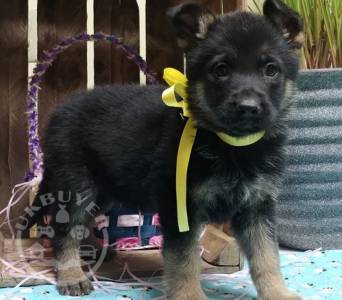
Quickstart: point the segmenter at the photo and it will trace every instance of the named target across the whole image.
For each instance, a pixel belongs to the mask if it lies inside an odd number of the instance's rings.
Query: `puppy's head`
[[[263,16],[241,11],[227,14],[222,16],[215,16],[204,7],[196,4],[185,4],[168,9],[168,14],[175,29],[180,47],[186,52],[187,64],[186,70],[189,81],[189,104],[193,116],[199,126],[215,132],[222,132],[237,136],[241,136],[273,128],[282,117],[288,105],[286,96],[288,87],[296,78],[298,72],[299,54],[302,43],[302,22],[298,14],[289,8],[279,0],[266,0],[263,8],[264,12]]]

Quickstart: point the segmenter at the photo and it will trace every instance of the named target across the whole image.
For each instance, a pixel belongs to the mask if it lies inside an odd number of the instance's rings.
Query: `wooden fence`
[[[162,70],[166,65],[181,69],[183,65],[183,57],[168,26],[164,13],[167,7],[179,4],[183,0],[37,0],[12,0],[10,1],[0,1],[0,193],[0,209],[6,206],[13,186],[23,180],[29,166],[26,130],[26,99],[27,78],[43,51],[54,46],[60,38],[86,31],[90,33],[100,31],[122,37],[124,42],[135,47],[147,61],[150,67],[155,71],[160,79]],[[44,77],[39,97],[40,136],[44,137],[44,131],[49,115],[56,105],[64,101],[71,92],[96,85],[115,83],[144,82],[144,78],[140,76],[137,67],[106,43],[99,42],[94,45],[90,43],[76,45],[65,51],[55,62]],[[196,0],[218,14],[238,9],[244,8],[245,0]],[[28,203],[26,199],[16,206],[11,215],[14,220]],[[0,230],[3,234],[6,230],[3,226]],[[0,217],[0,227],[4,218]]]

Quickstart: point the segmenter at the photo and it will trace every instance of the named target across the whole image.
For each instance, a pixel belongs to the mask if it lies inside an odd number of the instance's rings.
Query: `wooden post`
[[[146,60],[147,55],[146,50],[147,48],[146,43],[147,45],[146,34],[146,0],[137,0],[138,7],[139,11],[139,45],[140,43],[139,49],[139,53],[142,58]],[[140,84],[142,85],[146,85],[146,76],[140,70]]]
[[[87,44],[87,89],[90,89],[94,88],[94,41],[88,41]],[[87,0],[87,34],[94,34],[94,0]]]

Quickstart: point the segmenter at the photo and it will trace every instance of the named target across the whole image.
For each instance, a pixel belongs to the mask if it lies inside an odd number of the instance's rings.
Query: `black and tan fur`
[[[191,230],[182,234],[178,230],[176,214],[175,173],[177,149],[184,122],[176,109],[167,107],[161,102],[161,94],[165,87],[160,85],[143,87],[134,85],[101,87],[76,95],[53,114],[48,128],[45,151],[45,172],[35,204],[39,205],[39,197],[47,193],[55,194],[60,190],[83,194],[84,201],[80,207],[75,204],[76,200],[71,201],[67,208],[71,216],[70,225],[56,226],[55,249],[60,262],[57,267],[59,291],[63,294],[77,295],[91,292],[91,283],[82,275],[76,243],[70,239],[69,234],[73,226],[86,223],[90,219],[85,213],[85,208],[92,200],[104,210],[112,205],[120,205],[137,208],[142,211],[159,210],[164,239],[165,272],[169,299],[200,300],[206,298],[199,285],[200,270],[197,243],[200,226],[207,222],[219,222],[231,221],[233,231],[250,264],[252,277],[261,299],[270,300],[301,299],[288,290],[280,274],[275,226],[274,206],[281,184],[286,138],[286,118],[291,105],[290,92],[298,72],[298,50],[301,45],[302,23],[298,15],[279,0],[266,0],[264,7],[264,17],[245,12],[236,12],[216,17],[205,8],[196,4],[184,4],[168,10],[168,15],[176,31],[180,46],[186,51],[189,101],[191,113],[199,128],[191,158],[188,175],[188,212]],[[254,145],[243,147],[235,147],[224,144],[214,132],[223,132],[237,136],[242,136],[266,129],[266,136]],[[57,207],[45,208],[44,213],[54,214]],[[70,257],[75,263],[69,267],[63,266]]]

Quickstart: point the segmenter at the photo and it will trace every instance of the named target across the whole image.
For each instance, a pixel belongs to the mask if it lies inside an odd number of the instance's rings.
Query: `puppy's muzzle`
[[[265,128],[271,119],[271,112],[269,103],[267,95],[259,89],[253,88],[244,88],[231,93],[228,104],[228,109],[227,114],[231,121],[229,130],[231,134],[242,135],[251,133]]]
[[[266,95],[262,92],[251,88],[247,89],[243,89],[239,91],[233,92],[230,98],[230,102],[232,111],[238,119],[243,120],[253,119],[257,119],[261,117],[265,113],[265,109]]]
[[[247,98],[245,99],[244,99],[239,103],[235,105],[236,109],[236,111],[239,115],[239,117],[244,118],[256,117],[261,114],[262,114],[263,110],[260,100],[253,98]]]

